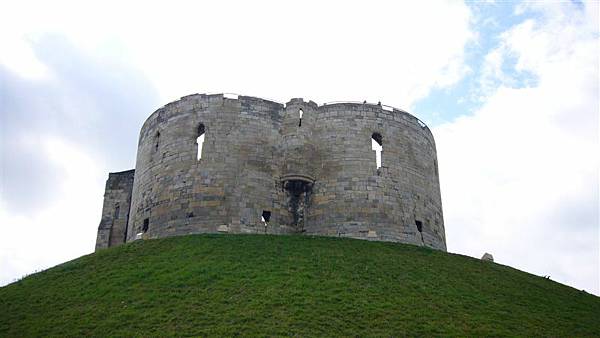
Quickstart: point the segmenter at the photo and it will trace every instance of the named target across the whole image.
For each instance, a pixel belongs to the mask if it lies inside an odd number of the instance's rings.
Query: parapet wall
[[[252,233],[298,233],[359,238],[371,240],[395,241],[423,245],[442,250],[446,249],[435,145],[431,131],[415,117],[403,111],[375,104],[359,103],[340,103],[321,105],[295,98],[285,105],[257,98],[243,96],[233,99],[218,95],[197,94],[184,97],[159,109],[146,120],[140,134],[131,202],[131,210],[126,240],[133,240],[141,234],[148,238],[209,232]],[[383,147],[381,168],[377,168],[372,143],[373,135],[379,135]],[[204,134],[201,156],[199,160],[197,138]]]

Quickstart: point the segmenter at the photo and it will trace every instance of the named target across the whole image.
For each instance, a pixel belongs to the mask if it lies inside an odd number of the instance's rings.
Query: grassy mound
[[[196,235],[137,242],[85,256],[31,276],[0,289],[0,336],[91,336],[242,335],[357,336],[600,336],[600,298],[552,281],[497,264],[408,245],[321,237],[248,235]]]

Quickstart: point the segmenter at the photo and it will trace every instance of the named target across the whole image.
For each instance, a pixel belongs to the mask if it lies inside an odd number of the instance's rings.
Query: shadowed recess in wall
[[[284,188],[289,194],[287,205],[293,219],[292,225],[296,230],[296,232],[300,233],[304,232],[304,225],[305,213],[309,206],[310,194],[312,187],[312,183],[304,180],[289,180],[284,183]]]

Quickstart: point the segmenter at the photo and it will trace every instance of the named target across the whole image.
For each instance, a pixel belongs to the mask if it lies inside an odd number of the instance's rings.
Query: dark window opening
[[[269,219],[270,221],[271,212],[266,210],[263,210],[261,218],[261,220],[264,226],[264,231],[265,235],[267,233],[268,225]]]
[[[380,146],[382,146],[382,136],[381,134],[376,132],[372,134],[372,139]]]
[[[120,215],[120,205],[118,204],[116,204],[114,214],[114,219],[118,219]]]
[[[263,210],[261,219],[264,224],[267,225],[270,220],[271,215],[271,211],[265,210]]]
[[[422,222],[418,220],[415,220],[415,223],[419,232],[422,232]]]
[[[197,158],[198,162],[201,159],[202,155],[202,150],[205,137],[205,128],[204,124],[200,123],[197,130],[196,145],[197,143]]]
[[[438,161],[434,160],[434,165],[435,175],[439,175],[438,171],[438,167],[437,162]]]
[[[160,132],[157,132],[155,136],[155,151],[157,151],[159,147],[160,139]]]
[[[382,165],[382,156],[381,156],[383,148],[382,143],[382,135],[378,133],[373,133],[372,136],[372,148],[376,153],[376,166],[378,170]]]
[[[149,220],[147,217],[143,222],[142,230],[145,234],[148,230],[149,226]]]
[[[299,125],[297,126],[301,127],[302,120],[303,114],[303,110],[301,109],[299,109]]]

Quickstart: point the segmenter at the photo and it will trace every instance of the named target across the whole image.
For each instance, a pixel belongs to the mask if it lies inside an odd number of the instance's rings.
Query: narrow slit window
[[[158,151],[160,142],[160,132],[157,132],[155,136],[155,149],[153,150]]]
[[[381,156],[383,147],[382,146],[382,138],[381,134],[377,133],[373,133],[372,136],[372,150],[374,150],[376,154],[376,165],[378,170],[382,165],[382,160]]]
[[[197,158],[198,162],[201,159],[202,155],[202,150],[205,137],[205,127],[202,123],[198,126],[197,133],[196,141],[197,147]]]
[[[120,205],[118,204],[115,205],[114,215],[114,219],[118,219],[120,215]]]
[[[149,218],[145,218],[147,219],[144,219],[142,229],[143,233],[146,233],[148,231],[149,225]]]
[[[303,114],[303,110],[301,109],[299,109],[299,125],[297,126],[301,127]]]

